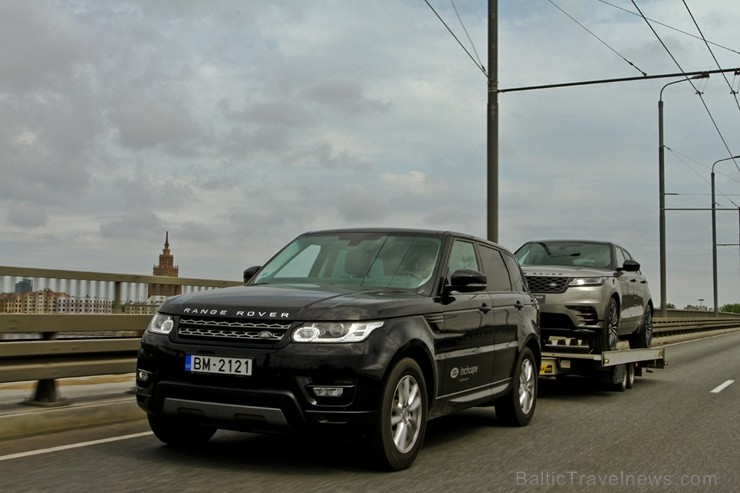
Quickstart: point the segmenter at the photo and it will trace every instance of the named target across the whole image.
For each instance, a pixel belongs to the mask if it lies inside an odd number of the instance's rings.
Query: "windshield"
[[[515,254],[518,262],[523,266],[552,265],[558,266],[589,267],[608,269],[612,267],[612,250],[610,245],[606,243],[580,242],[530,242],[522,246]]]
[[[250,284],[291,285],[336,285],[369,288],[431,289],[432,281],[441,248],[441,239],[433,236],[405,233],[344,232],[340,233],[321,233],[300,236],[288,245],[266,264]]]

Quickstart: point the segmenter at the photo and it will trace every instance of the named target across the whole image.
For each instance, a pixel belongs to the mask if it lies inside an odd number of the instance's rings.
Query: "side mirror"
[[[455,291],[462,292],[474,292],[486,290],[487,285],[487,277],[478,271],[466,269],[462,269],[453,272],[450,278],[450,282],[446,287],[447,292]]]
[[[261,268],[261,266],[253,266],[248,268],[244,271],[243,278],[244,284],[247,284],[251,279]]]
[[[622,267],[617,270],[621,270],[631,272],[636,272],[640,270],[640,263],[634,260],[625,260],[625,261]]]

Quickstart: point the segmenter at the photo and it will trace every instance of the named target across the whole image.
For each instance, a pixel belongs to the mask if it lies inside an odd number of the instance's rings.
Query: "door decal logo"
[[[467,366],[459,368],[455,367],[451,369],[450,373],[450,377],[455,380],[459,376],[472,376],[478,372],[478,365],[475,366]]]

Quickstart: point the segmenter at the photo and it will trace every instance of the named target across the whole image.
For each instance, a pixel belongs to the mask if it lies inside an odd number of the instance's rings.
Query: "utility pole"
[[[490,241],[498,242],[499,221],[498,164],[499,151],[498,132],[499,109],[498,104],[498,48],[497,29],[498,17],[497,0],[489,0],[488,5],[488,88],[487,121],[487,237]]]

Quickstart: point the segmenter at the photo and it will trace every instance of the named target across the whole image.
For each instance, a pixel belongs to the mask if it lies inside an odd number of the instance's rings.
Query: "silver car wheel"
[[[647,306],[645,313],[643,323],[644,339],[645,347],[651,347],[653,334],[653,317],[652,310]]]
[[[422,426],[423,416],[421,398],[422,398],[418,382],[411,375],[405,375],[398,383],[394,392],[390,420],[392,438],[397,450],[402,453],[410,451],[416,443]]]
[[[536,389],[535,380],[537,376],[535,373],[534,367],[530,359],[522,359],[519,378],[519,402],[521,410],[524,414],[528,414],[531,410],[534,404],[536,396],[535,397]]]
[[[607,338],[608,336],[608,350],[616,350],[618,342],[619,315],[617,303],[612,301],[608,307],[609,313],[609,317],[607,329],[608,331]]]

